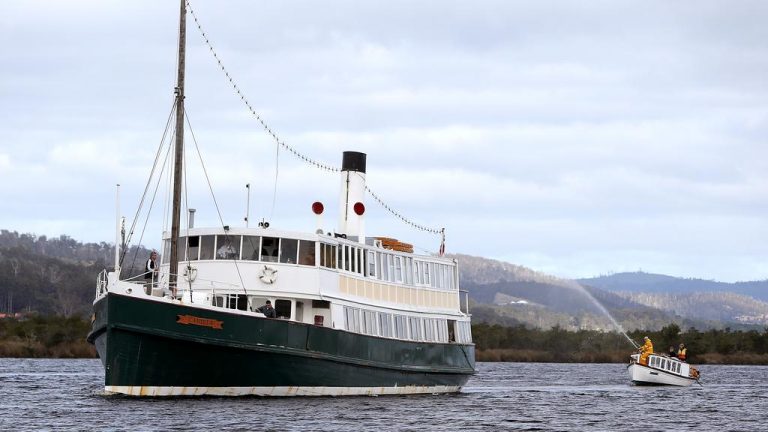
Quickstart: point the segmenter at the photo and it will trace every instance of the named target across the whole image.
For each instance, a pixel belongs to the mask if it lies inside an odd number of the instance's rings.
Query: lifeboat
[[[409,253],[413,253],[413,245],[408,243],[402,242],[396,239],[387,237],[375,237],[375,239],[380,241],[383,248],[396,251]]]

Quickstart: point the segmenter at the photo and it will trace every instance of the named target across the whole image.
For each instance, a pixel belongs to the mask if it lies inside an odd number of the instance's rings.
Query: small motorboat
[[[630,356],[630,362],[627,368],[633,383],[637,385],[664,385],[689,386],[698,381],[699,377],[699,373],[696,368],[681,360],[676,358],[661,354],[650,354],[647,360],[647,364],[640,364],[640,354],[634,354]]]

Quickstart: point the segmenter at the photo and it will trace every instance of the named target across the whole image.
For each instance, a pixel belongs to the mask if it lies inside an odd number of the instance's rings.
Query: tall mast
[[[186,0],[180,0],[180,13],[177,85],[175,90],[176,96],[176,137],[175,148],[173,196],[171,235],[171,248],[169,285],[175,297],[176,291],[176,281],[178,273],[178,244],[181,204],[182,170],[184,138],[184,97],[185,57],[186,25]]]

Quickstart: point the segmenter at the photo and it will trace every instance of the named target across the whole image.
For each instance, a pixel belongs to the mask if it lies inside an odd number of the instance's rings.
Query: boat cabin
[[[461,308],[458,283],[458,268],[453,260],[434,256],[418,255],[386,246],[379,240],[370,237],[362,244],[355,239],[323,234],[296,233],[266,228],[191,228],[179,237],[179,274],[177,295],[188,298],[190,302],[252,313],[270,300],[279,319],[340,329],[365,335],[414,341],[470,343],[471,339],[469,317]],[[169,270],[170,240],[166,236],[161,261],[161,279],[167,276]]]
[[[648,362],[647,367],[681,376],[688,377],[691,373],[689,364],[676,358],[660,354],[651,354],[648,358]],[[635,354],[631,356],[633,362],[639,362],[639,354]]]

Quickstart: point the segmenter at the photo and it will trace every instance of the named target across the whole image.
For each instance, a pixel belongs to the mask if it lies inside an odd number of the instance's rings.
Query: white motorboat
[[[647,360],[647,364],[641,364],[639,359],[641,354],[634,354],[630,356],[630,362],[627,368],[633,383],[637,385],[664,385],[689,386],[699,380],[699,373],[697,369],[689,364],[679,359],[659,354],[650,354]]]

